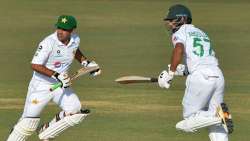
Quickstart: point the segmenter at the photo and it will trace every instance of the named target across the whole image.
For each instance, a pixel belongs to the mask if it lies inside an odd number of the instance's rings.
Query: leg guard
[[[21,119],[14,127],[13,130],[9,136],[7,140],[8,141],[25,141],[36,129],[37,128],[40,121],[40,118],[25,118]]]
[[[67,116],[51,125],[39,134],[39,138],[42,140],[50,139],[51,138],[55,138],[57,136],[65,130],[72,126],[74,126],[78,124],[89,114],[89,110],[83,110],[85,111],[81,111],[81,113],[78,113],[73,115]]]
[[[210,126],[209,129],[209,135],[210,141],[228,141],[228,135],[224,129],[221,125],[213,125],[215,126]]]
[[[194,132],[201,128],[206,127],[213,125],[219,124],[221,123],[221,119],[218,117],[208,117],[196,116],[192,116],[188,118],[179,122],[176,124],[176,128],[177,130],[181,130],[187,132]]]

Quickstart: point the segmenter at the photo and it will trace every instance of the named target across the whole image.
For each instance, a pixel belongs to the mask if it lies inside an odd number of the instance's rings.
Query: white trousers
[[[206,116],[215,116],[216,114],[216,108],[223,102],[224,90],[224,79],[223,75],[221,71],[218,67],[210,67],[208,68],[204,68],[197,70],[188,76],[186,82],[186,88],[182,103],[183,105],[183,115],[184,119],[185,119],[195,114],[196,115],[208,117]],[[211,141],[228,141],[228,136],[226,132],[224,130],[222,126],[215,125],[209,127],[209,136]]]
[[[51,92],[49,90],[51,86],[50,84],[34,79],[32,79],[29,85],[25,104],[23,113],[22,118],[27,117],[39,117],[41,112],[44,108],[51,100],[58,105],[61,109],[67,113],[71,113],[73,114],[79,112],[81,108],[81,104],[77,95],[70,88],[62,89],[64,88],[59,88]]]

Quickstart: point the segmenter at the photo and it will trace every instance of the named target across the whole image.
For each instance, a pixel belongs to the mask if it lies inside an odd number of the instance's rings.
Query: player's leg
[[[56,92],[54,99],[53,97],[53,101],[63,110],[61,112],[57,113],[51,122],[50,122],[46,124],[53,124],[53,123],[58,121],[68,115],[71,115],[76,113],[80,113],[81,108],[81,104],[79,99],[75,93],[70,89],[69,88],[64,90],[62,89],[58,89],[57,94]],[[50,125],[46,125],[48,126]]]
[[[225,121],[225,117],[224,112],[226,112],[224,108],[224,106],[222,110],[220,103],[219,105],[219,102],[218,104],[214,104],[214,105],[218,105],[217,108],[217,113],[220,118],[221,116],[221,122],[222,120],[221,124],[215,125],[211,125],[213,126],[208,127],[209,131],[209,137],[211,141],[228,141],[228,129],[229,129],[230,129],[230,133],[232,128],[230,128],[228,128],[227,124],[227,123],[222,122]],[[229,127],[231,127],[232,124],[231,123]],[[223,102],[222,105],[224,104]]]
[[[209,129],[209,135],[210,141],[228,141],[228,136],[224,129],[221,125],[215,125],[211,126],[207,129]]]
[[[231,134],[233,131],[233,124],[232,120],[231,115],[228,110],[228,108],[225,103],[221,103],[221,105],[217,108],[217,112],[221,118],[222,120],[222,124],[210,126],[209,129],[209,137],[211,141],[228,141],[228,134]]]
[[[55,96],[53,100],[64,110],[60,112],[52,119],[52,121],[43,125],[40,129],[39,134],[39,138],[42,140],[48,140],[54,138],[64,131],[70,127],[74,126],[78,124],[88,115],[90,111],[88,110],[81,110],[81,104],[76,94],[73,93],[71,89],[65,89],[62,93]]]
[[[7,140],[8,141],[25,141],[36,129],[39,123],[40,119],[40,114],[43,108],[45,107],[52,97],[48,94],[48,88],[50,88],[46,85],[41,85],[40,82],[36,81],[31,81],[26,99],[26,100],[23,113],[22,116],[17,123],[13,128]]]
[[[217,117],[215,113],[208,111],[204,110],[208,107],[208,104],[215,90],[216,86],[216,81],[212,80],[211,81],[204,78],[204,76],[200,73],[196,73],[191,75],[187,78],[185,94],[183,100],[183,114],[184,120],[181,121],[176,124],[176,128],[183,131],[188,132],[193,132],[197,130],[198,129],[221,123],[221,118]]]
[[[217,112],[218,114],[218,107],[221,107],[219,112],[222,119],[227,119],[225,120],[229,123],[223,123],[222,125],[218,125],[210,126],[209,129],[209,137],[211,141],[228,141],[228,134],[227,132],[231,133],[233,129],[232,121],[231,119],[231,115],[229,114],[228,107],[223,103],[224,89],[224,79],[222,74],[221,73],[220,78],[217,82],[217,86],[216,91],[215,91],[213,96],[210,101],[209,106],[209,111]],[[223,117],[223,116],[227,116],[227,117]]]
[[[40,119],[41,118],[36,118],[32,117],[34,118],[23,118],[19,120],[17,124],[16,124],[11,132],[11,133],[8,138],[7,141],[26,141],[26,140],[36,129],[39,123]]]

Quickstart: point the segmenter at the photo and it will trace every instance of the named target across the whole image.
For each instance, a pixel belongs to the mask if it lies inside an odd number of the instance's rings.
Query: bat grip
[[[158,78],[151,78],[150,81],[153,82],[158,82]]]
[[[62,86],[62,84],[63,83],[59,82],[55,84],[53,84],[53,85],[50,89],[51,92],[58,88]]]

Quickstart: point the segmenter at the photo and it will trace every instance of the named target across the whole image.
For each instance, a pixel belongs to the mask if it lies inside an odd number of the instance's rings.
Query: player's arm
[[[177,43],[175,46],[174,51],[173,49],[171,61],[170,71],[175,72],[178,65],[181,63],[184,51],[184,45],[181,43]]]
[[[182,56],[184,51],[184,45],[181,43],[177,43],[175,46],[175,47],[172,53],[171,63],[170,70],[168,71],[165,70],[161,72],[158,78],[158,83],[161,88],[167,88],[167,90],[170,86],[171,82],[174,77],[174,75],[176,71],[178,64],[180,64],[182,60]]]
[[[33,70],[47,76],[55,79],[60,82],[61,82],[61,87],[67,88],[68,87],[71,85],[70,78],[67,73],[68,72],[64,72],[60,74],[57,72],[49,69],[43,65],[37,64],[32,64],[31,66]]]
[[[31,64],[32,69],[35,71],[40,73],[49,77],[53,77],[51,76],[55,75],[56,72],[52,70],[51,70],[44,66],[39,64]]]
[[[81,51],[79,50],[81,49],[77,49],[75,55],[75,59],[80,63],[84,62],[82,61],[87,61],[87,57],[85,57]]]
[[[80,50],[81,49],[77,49],[75,55],[75,59],[84,67],[97,67],[95,66],[99,67],[99,65],[94,61],[89,61],[83,54]],[[101,70],[99,69],[96,70],[90,73],[92,76],[96,76],[101,74]]]
[[[50,54],[51,54],[52,50],[52,48],[49,41],[45,40],[41,42],[40,43],[31,62],[31,68],[35,71],[49,77],[51,77],[56,74],[56,72],[48,68],[44,65],[48,59]]]
[[[49,42],[45,40],[40,43],[34,56],[31,62],[31,67],[33,70],[46,76],[51,77],[57,80],[62,83],[62,87],[67,88],[65,87],[69,87],[71,83],[70,84],[70,79],[66,72],[64,72],[60,74],[57,72],[50,69],[45,66],[44,65],[48,59],[50,54],[51,54],[52,48]]]

